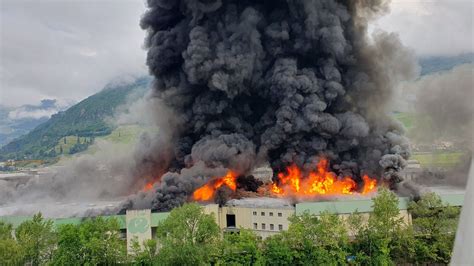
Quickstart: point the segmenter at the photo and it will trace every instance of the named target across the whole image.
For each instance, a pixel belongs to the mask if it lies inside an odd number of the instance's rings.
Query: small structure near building
[[[145,210],[127,210],[126,213],[126,220],[125,218],[126,228],[127,249],[129,252],[131,251],[133,242],[136,241],[139,245],[143,246],[144,241],[148,240],[152,238],[151,221],[151,212],[150,208]]]

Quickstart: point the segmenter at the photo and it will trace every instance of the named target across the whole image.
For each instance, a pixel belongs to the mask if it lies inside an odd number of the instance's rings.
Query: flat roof
[[[347,214],[356,212],[362,213],[371,212],[373,208],[373,203],[371,199],[353,199],[349,200],[326,201],[312,202],[304,202],[296,204],[296,215],[300,215],[307,212],[318,215],[324,211],[328,211],[331,213],[343,214]],[[408,207],[409,198],[401,197],[399,200],[398,208],[401,210],[406,210]]]
[[[345,199],[333,201],[305,202],[297,203],[295,209],[296,215],[300,215],[307,211],[311,214],[314,214],[318,215],[325,211],[329,211],[330,213],[343,214],[348,214],[356,212],[363,213],[372,212],[373,208],[373,204],[372,199],[368,198],[369,199],[355,199],[345,200]],[[457,193],[455,194],[439,194],[443,203],[452,206],[462,206],[464,199],[464,193]],[[410,198],[406,197],[399,197],[399,201],[398,208],[401,210],[408,210],[408,203],[410,202]]]
[[[65,224],[73,224],[77,225],[90,218],[78,217],[74,217],[72,218],[44,218],[47,220],[52,220],[55,227]],[[32,219],[32,216],[4,216],[0,217],[0,221],[12,224],[15,229],[24,221]],[[168,217],[169,212],[163,212],[161,213],[151,213],[151,227],[155,227],[162,221]],[[110,216],[100,216],[105,219],[112,218],[117,219],[119,223],[120,229],[126,229],[126,215],[112,215]],[[92,218],[94,217],[89,217]]]

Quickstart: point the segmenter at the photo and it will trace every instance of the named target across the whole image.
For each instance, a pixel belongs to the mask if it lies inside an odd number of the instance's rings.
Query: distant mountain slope
[[[463,54],[455,56],[437,56],[423,57],[419,59],[419,63],[421,67],[421,75],[427,75],[438,72],[449,70],[459,65],[464,64],[470,64],[474,63],[474,53],[466,53],[468,54]]]
[[[57,146],[60,141],[66,142],[71,139],[77,139],[77,145],[67,150],[75,152],[85,149],[92,141],[94,137],[109,134],[114,129],[103,120],[105,118],[113,115],[116,107],[125,103],[128,97],[144,95],[151,79],[148,77],[142,77],[131,83],[111,84],[106,86],[102,91],[87,98],[63,112],[59,112],[27,134],[16,139],[0,149],[0,160],[11,159],[39,159],[51,157],[55,157],[58,152]],[[76,136],[76,138],[71,138],[71,136]]]
[[[70,106],[64,105],[60,105],[53,99],[43,99],[39,105],[25,105],[17,107],[8,107],[0,105],[0,147],[6,144],[22,135],[26,134],[40,124],[46,122],[50,117],[53,114],[63,110]]]

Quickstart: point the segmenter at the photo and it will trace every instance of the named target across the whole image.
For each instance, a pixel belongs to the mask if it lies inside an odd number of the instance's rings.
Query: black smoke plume
[[[308,0],[296,1],[272,0],[147,0],[148,10],[141,20],[141,27],[149,32],[144,45],[148,49],[147,64],[154,78],[154,95],[170,115],[163,119],[163,113],[155,113],[163,122],[158,136],[149,138],[137,155],[139,162],[138,174],[144,176],[162,176],[153,193],[152,209],[165,210],[180,204],[188,199],[193,190],[210,178],[209,169],[226,168],[244,175],[257,165],[268,161],[275,172],[284,170],[287,165],[294,163],[305,169],[313,168],[322,155],[331,161],[333,170],[340,174],[348,174],[357,179],[363,172],[399,182],[398,171],[403,168],[409,155],[409,147],[401,126],[393,121],[386,113],[385,107],[397,82],[411,77],[417,72],[412,55],[403,48],[396,35],[380,32],[368,38],[367,27],[370,20],[388,11],[388,2],[381,0],[340,1],[334,0]],[[134,207],[135,198],[127,206]]]

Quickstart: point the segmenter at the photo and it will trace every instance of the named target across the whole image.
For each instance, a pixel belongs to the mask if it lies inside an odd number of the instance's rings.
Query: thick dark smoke
[[[274,170],[281,171],[292,162],[306,169],[313,168],[321,156],[329,158],[335,172],[359,177],[361,173],[367,173],[398,182],[397,172],[403,168],[409,155],[409,147],[401,126],[386,115],[385,107],[392,94],[392,89],[399,80],[411,78],[417,71],[412,55],[403,49],[396,35],[379,32],[369,39],[366,32],[368,21],[388,11],[388,2],[380,0],[341,1],[331,0],[275,1],[239,0],[148,0],[149,9],[142,18],[141,27],[149,32],[145,44],[148,51],[147,64],[151,73],[155,76],[154,94],[172,115],[173,128],[162,126],[163,130],[159,136],[148,143],[146,151],[140,150],[139,157],[146,167],[142,168],[143,175],[159,176],[167,171],[153,193],[153,209],[165,210],[184,202],[195,188],[211,177],[202,172],[205,168],[194,169],[196,164],[203,163],[206,168],[230,168],[242,174],[247,173],[258,164],[269,161]],[[132,199],[127,207],[137,206]]]

